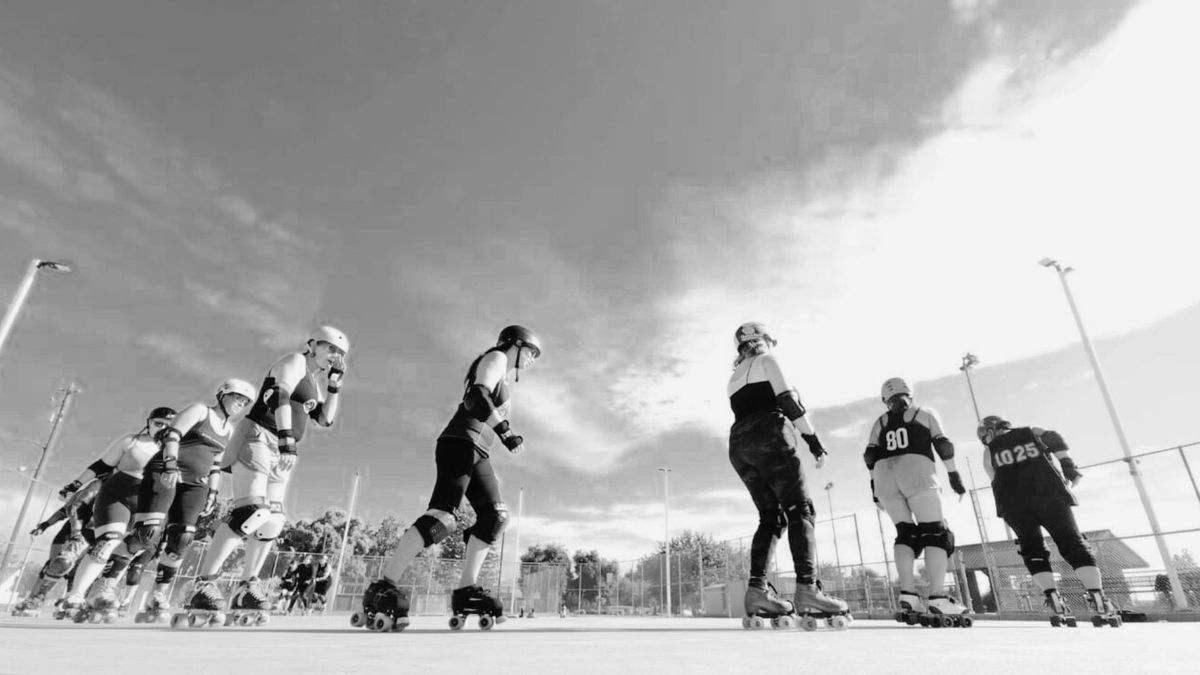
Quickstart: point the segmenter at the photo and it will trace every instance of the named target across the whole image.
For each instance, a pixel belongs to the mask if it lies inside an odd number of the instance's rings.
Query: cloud
[[[243,293],[235,293],[211,287],[195,281],[185,281],[185,289],[190,298],[217,314],[236,320],[240,327],[257,334],[267,346],[278,349],[291,347],[298,348],[303,344],[308,325],[287,318],[285,312],[289,307],[302,308],[300,293],[290,291],[285,279],[271,274],[255,273]],[[234,278],[233,283],[234,288],[238,287],[240,279]],[[248,297],[260,298],[266,302],[258,302]]]
[[[158,333],[150,333],[138,336],[136,343],[155,352],[183,372],[206,381],[220,379],[222,373],[234,372],[232,368],[221,360],[208,356],[200,346],[184,337],[176,334]]]
[[[58,192],[62,191],[66,182],[66,172],[52,137],[44,126],[37,123],[20,109],[32,104],[32,88],[10,71],[0,68],[0,159],[22,171],[39,183]]]

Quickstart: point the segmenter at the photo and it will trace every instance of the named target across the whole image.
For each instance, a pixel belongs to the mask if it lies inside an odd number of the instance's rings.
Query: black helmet
[[[1011,423],[1000,416],[990,415],[982,418],[977,429],[977,435],[982,442],[988,443],[996,437],[1006,431],[1011,429]]]
[[[150,413],[147,419],[164,419],[169,421],[174,419],[177,413],[173,408],[167,407],[156,407]]]
[[[542,350],[540,339],[529,329],[523,326],[517,325],[511,325],[506,327],[500,332],[497,342],[497,346],[506,348],[513,345],[520,347],[528,347],[533,350],[535,358],[540,357]]]

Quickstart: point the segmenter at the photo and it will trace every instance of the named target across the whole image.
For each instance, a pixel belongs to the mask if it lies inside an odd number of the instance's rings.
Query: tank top
[[[218,456],[223,452],[232,434],[232,426],[224,433],[218,431],[212,421],[212,413],[211,408],[204,419],[187,431],[180,440],[179,447],[178,466],[181,472],[181,483],[204,486]],[[164,453],[160,450],[150,461],[147,467],[147,472],[160,472],[165,468]]]
[[[879,457],[883,459],[906,454],[920,455],[934,460],[931,429],[920,421],[921,408],[914,407],[901,411],[889,411],[880,417],[877,423],[879,429],[878,436],[872,440],[882,451]]]
[[[320,390],[313,373],[307,371],[305,376],[298,382],[290,397],[290,405],[292,412],[292,425],[291,434],[297,443],[304,437],[310,415],[320,403]],[[277,433],[274,411],[276,407],[274,400],[276,379],[268,373],[261,386],[258,395],[247,417],[272,433]]]
[[[496,435],[493,429],[487,425],[486,421],[477,419],[467,409],[465,403],[466,395],[475,385],[475,377],[478,361],[472,365],[468,375],[463,398],[449,422],[438,438],[457,438],[470,440],[484,457],[488,457],[490,446],[494,443]],[[511,393],[506,379],[502,379],[488,395],[492,404],[498,411],[502,419],[507,419],[511,405],[510,401]]]
[[[152,440],[141,440],[134,436],[128,436],[126,440],[126,445],[114,470],[141,479],[145,466],[159,449],[158,444]]]
[[[994,439],[987,447],[990,462],[994,470],[992,484],[998,509],[1002,512],[1008,507],[1018,505],[1027,496],[1060,496],[1073,501],[1073,497],[1047,451],[1029,427],[1019,427],[1011,430]]]

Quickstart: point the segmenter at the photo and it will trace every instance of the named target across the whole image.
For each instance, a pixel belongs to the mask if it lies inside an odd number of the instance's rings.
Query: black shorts
[[[489,459],[479,455],[471,440],[448,437],[438,438],[435,451],[436,465],[436,480],[428,508],[452,513],[461,503],[464,495],[477,513],[495,504],[502,503],[498,478]]]
[[[170,488],[163,486],[159,479],[160,473],[147,473],[139,489],[137,513],[166,513],[166,522],[172,524],[196,525],[207,500],[208,486],[189,483],[180,483]]]
[[[116,472],[104,480],[95,501],[91,527],[96,528],[114,523],[128,524],[129,523],[137,505],[141,479],[122,472]]]

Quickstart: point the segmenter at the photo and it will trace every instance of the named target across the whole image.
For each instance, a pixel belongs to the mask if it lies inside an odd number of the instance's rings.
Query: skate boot
[[[156,589],[153,593],[150,600],[144,609],[135,615],[135,623],[153,623],[168,621],[169,613],[165,593],[161,590]]]
[[[449,625],[452,630],[460,630],[465,626],[467,616],[472,614],[479,615],[479,626],[481,630],[490,630],[494,625],[505,621],[502,604],[496,599],[491,596],[489,591],[477,585],[471,585],[454,590],[451,595],[451,607],[453,615],[449,621]]]
[[[191,597],[184,606],[184,611],[172,615],[170,619],[170,627],[175,629],[196,628],[207,626],[220,626],[225,624],[226,616],[223,611],[225,603],[223,596],[213,580],[199,580],[196,584]]]
[[[254,577],[247,580],[242,580],[231,597],[230,604],[230,612],[226,619],[225,625],[235,625],[244,627],[265,625],[269,620],[269,600],[258,578]]]
[[[116,593],[116,579],[102,578],[97,585],[97,591],[90,601],[87,621],[91,623],[112,623],[117,617],[117,611],[118,599]]]
[[[956,599],[950,596],[942,595],[930,595],[928,601],[929,625],[933,627],[973,627],[973,619],[969,614],[969,610],[964,606],[958,603]]]
[[[39,615],[41,607],[45,599],[43,595],[39,595],[35,593],[30,595],[15,606],[11,612],[12,616],[17,617],[35,617]]]
[[[818,624],[817,619],[824,619],[827,627],[837,630],[845,630],[852,620],[847,604],[841,600],[824,594],[819,582],[805,584],[798,584],[794,596],[794,604],[796,611],[800,617],[800,627],[807,631],[814,631]]]
[[[1044,605],[1052,615],[1048,618],[1051,626],[1056,627],[1064,626],[1071,627],[1077,627],[1077,622],[1076,617],[1072,614],[1070,608],[1055,588],[1044,591],[1045,598]]]
[[[768,621],[773,629],[796,627],[795,621],[791,615],[794,614],[795,608],[791,601],[780,598],[774,586],[768,582],[752,579],[745,594],[744,603],[746,614],[742,621],[743,629],[764,629]]]
[[[362,626],[376,632],[403,631],[409,624],[408,612],[409,608],[408,598],[390,580],[383,578],[373,582],[364,590],[362,610],[356,611],[350,617],[351,625],[357,627]]]
[[[89,621],[91,610],[87,601],[82,594],[76,591],[71,591],[62,601],[56,614],[56,618],[70,618],[73,623],[83,623]]]
[[[1115,628],[1122,626],[1123,621],[1119,614],[1117,606],[1109,600],[1101,589],[1087,589],[1086,599],[1093,613],[1091,620],[1094,627],[1100,627],[1107,625]]]
[[[900,590],[898,596],[900,610],[893,616],[897,622],[909,625],[928,625],[927,613],[922,598],[913,591]]]

